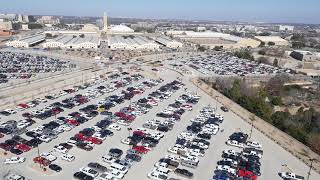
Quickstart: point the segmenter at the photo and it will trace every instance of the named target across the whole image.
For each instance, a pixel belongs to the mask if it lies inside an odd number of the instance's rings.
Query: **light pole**
[[[310,159],[310,168],[307,176],[307,180],[309,180],[310,174],[311,176],[311,171],[313,167],[313,162],[318,160],[314,158],[310,158],[309,161]]]
[[[218,100],[219,96],[215,96],[216,104],[216,108],[215,106],[216,113],[218,109]]]

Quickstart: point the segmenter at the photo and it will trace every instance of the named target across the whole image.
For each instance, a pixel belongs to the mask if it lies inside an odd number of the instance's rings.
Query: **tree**
[[[279,65],[278,59],[276,57],[273,62],[273,66],[278,67]]]
[[[204,46],[199,46],[198,49],[198,51],[203,52],[207,50]]]
[[[259,46],[260,47],[265,47],[265,42],[261,42]]]
[[[269,61],[267,57],[259,57],[257,60],[258,63],[269,64]]]
[[[308,143],[312,150],[317,153],[320,154],[320,136],[318,134],[314,134],[310,136],[308,140]]]
[[[247,49],[241,49],[241,50],[234,52],[234,56],[239,57],[237,58],[247,59],[253,61],[254,61],[254,57],[253,57],[251,52]]]
[[[220,51],[224,48],[221,46],[215,46],[214,49],[216,51]]]
[[[262,49],[258,51],[258,54],[261,55],[266,55],[266,51]]]
[[[276,44],[273,42],[268,42],[268,46],[274,46]]]

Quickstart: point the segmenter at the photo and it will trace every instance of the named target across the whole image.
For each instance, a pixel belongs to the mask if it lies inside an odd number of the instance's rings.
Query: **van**
[[[159,167],[157,168],[153,171],[157,172],[167,175],[168,175],[168,174],[170,171],[170,169],[163,167]]]
[[[182,160],[181,163],[181,165],[192,168],[196,168],[197,167],[199,162],[197,161],[186,160]]]
[[[111,168],[119,171],[124,174],[126,174],[128,171],[128,169],[124,166],[117,163],[112,163],[110,167]]]

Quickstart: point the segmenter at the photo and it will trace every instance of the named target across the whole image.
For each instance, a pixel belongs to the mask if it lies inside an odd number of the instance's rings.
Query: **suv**
[[[113,148],[109,150],[109,155],[112,157],[117,159],[120,158],[123,153],[124,152],[120,149],[116,148]]]

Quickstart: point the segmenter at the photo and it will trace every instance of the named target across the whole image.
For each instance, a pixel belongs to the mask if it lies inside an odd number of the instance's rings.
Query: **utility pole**
[[[313,162],[317,160],[318,159],[311,158],[313,159],[309,159],[310,161],[310,168],[307,176],[307,180],[309,180],[310,174],[311,176],[311,171],[313,167]]]

